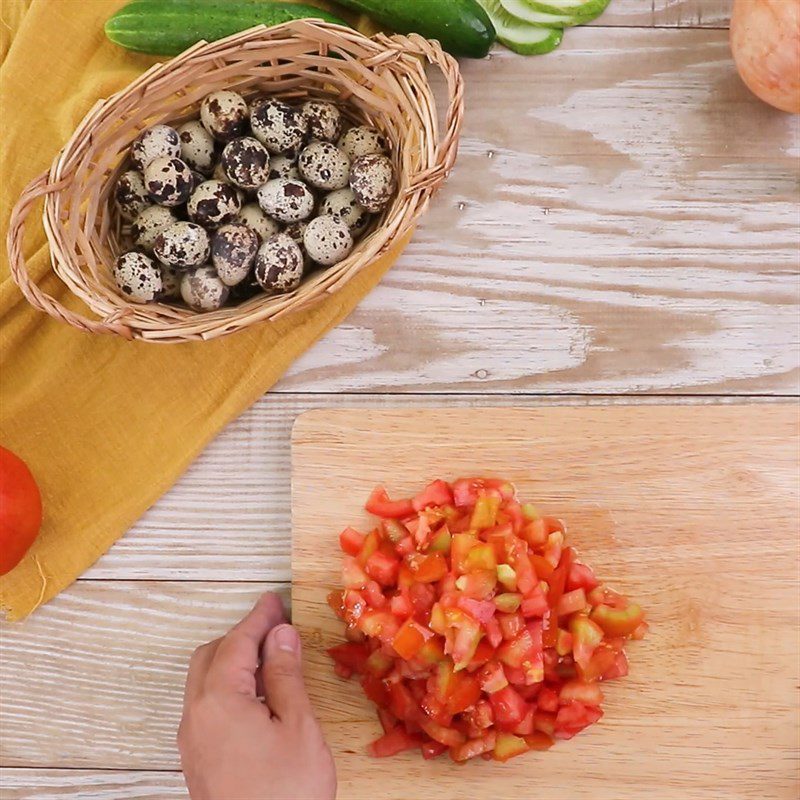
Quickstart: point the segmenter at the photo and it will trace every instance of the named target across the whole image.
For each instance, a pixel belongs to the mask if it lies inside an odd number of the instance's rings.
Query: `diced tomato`
[[[469,549],[464,560],[464,572],[471,573],[477,571],[486,570],[495,572],[497,564],[494,548],[491,544],[484,544],[478,543]]]
[[[495,656],[495,649],[487,639],[483,638],[479,643],[471,660],[467,668],[471,672],[477,669],[485,664]]]
[[[561,561],[564,539],[564,535],[559,530],[549,534],[542,552],[544,559],[550,563],[553,568],[557,567]]]
[[[497,648],[497,656],[500,661],[512,667],[522,667],[525,659],[534,649],[534,642],[529,630],[523,626],[521,631],[512,641],[505,641]]]
[[[389,655],[380,648],[373,651],[366,660],[365,668],[367,672],[381,678],[386,675],[392,670],[394,663],[394,658]]]
[[[351,527],[347,527],[339,535],[340,546],[343,552],[352,556],[357,556],[363,547],[365,536]]]
[[[468,478],[462,478],[453,483],[452,488],[455,507],[474,506],[478,498],[478,491],[483,487],[484,483],[482,479]]]
[[[493,710],[495,726],[503,730],[511,730],[520,724],[527,713],[529,707],[527,703],[513,687],[510,685],[488,696]]]
[[[540,548],[544,546],[547,541],[548,534],[547,527],[543,519],[539,518],[527,523],[522,529],[521,535],[528,543],[533,548]]]
[[[364,673],[370,653],[369,647],[363,644],[345,643],[331,648],[327,650],[328,654],[333,658],[335,662],[343,665],[358,673]]]
[[[521,722],[511,732],[520,736],[531,735],[534,731],[534,720],[535,710],[534,706],[529,706],[527,713]]]
[[[361,616],[358,622],[358,626],[363,633],[370,637],[379,638],[382,642],[391,643],[400,626],[398,620],[391,613],[384,611],[365,611]]]
[[[496,569],[499,582],[510,592],[516,592],[518,587],[517,582],[517,573],[509,564],[499,564]]]
[[[423,731],[432,739],[448,747],[453,747],[462,743],[466,740],[466,736],[458,730],[441,725],[430,719],[423,718],[419,724]]]
[[[565,586],[566,590],[570,591],[581,588],[588,592],[598,586],[599,582],[596,578],[591,568],[581,562],[573,561],[570,567]]]
[[[540,586],[536,585],[534,589],[522,602],[520,607],[522,614],[525,618],[536,617],[541,617],[549,611],[549,607],[547,598]]]
[[[342,582],[345,587],[349,589],[363,589],[366,585],[369,579],[355,558],[349,556],[345,556],[342,563]]]
[[[335,661],[334,666],[334,672],[340,677],[346,680],[350,678],[353,674],[354,670],[352,668],[348,667],[341,663]]]
[[[597,646],[603,641],[603,631],[591,618],[577,614],[570,619],[570,631],[573,637],[573,655],[577,664],[582,668],[586,668]]]
[[[579,680],[572,680],[563,684],[560,691],[559,698],[559,704],[562,705],[573,701],[577,701],[589,706],[599,706],[603,701],[603,695],[599,686],[595,683],[589,683]]]
[[[440,553],[431,553],[427,555],[422,555],[417,553],[413,553],[407,557],[406,561],[415,581],[419,583],[431,583],[436,582],[443,578],[448,572],[447,562],[444,556]]]
[[[398,723],[396,718],[387,708],[378,707],[377,714],[381,725],[385,733],[392,731]]]
[[[444,526],[434,533],[431,538],[428,548],[428,552],[436,552],[449,553],[452,539],[451,533],[447,525]]]
[[[501,664],[497,662],[491,662],[481,669],[479,678],[481,683],[481,688],[488,694],[492,694],[508,686],[508,682],[505,673]]]
[[[474,619],[483,624],[487,623],[495,615],[496,609],[494,603],[487,601],[476,600],[470,597],[461,597],[458,601],[458,607],[467,613]]]
[[[643,621],[644,613],[640,606],[632,603],[625,609],[614,608],[604,604],[598,605],[593,608],[590,615],[591,620],[601,627],[604,633],[610,636],[630,636]]]
[[[550,562],[545,559],[541,556],[535,554],[530,556],[530,561],[539,579],[549,580],[553,574],[554,570]]]
[[[534,715],[534,726],[535,730],[546,734],[551,737],[554,735],[555,730],[556,714],[537,710]]]
[[[502,642],[502,632],[496,618],[492,618],[484,624],[484,628],[487,640],[490,645],[495,648]]]
[[[479,680],[474,676],[464,673],[455,672],[450,683],[448,696],[445,701],[445,706],[448,712],[452,714],[457,714],[464,711],[477,703],[481,696],[481,688]]]
[[[394,649],[402,659],[408,660],[416,656],[426,641],[434,636],[433,632],[422,626],[413,620],[408,618],[399,629],[393,638],[392,645]]]
[[[649,625],[646,621],[642,621],[634,630],[630,635],[630,638],[634,640],[640,640],[644,638],[649,629]]]
[[[365,509],[370,513],[383,518],[404,518],[412,515],[415,509],[411,500],[407,499],[394,501],[390,500],[384,487],[378,486],[372,492],[365,505]]]
[[[345,609],[343,601],[343,592],[339,591],[330,591],[327,596],[327,603],[337,616],[344,620],[345,617]]]
[[[563,556],[555,569],[549,581],[550,588],[547,597],[547,602],[551,608],[557,608],[564,591],[567,576],[571,566],[573,552],[571,548],[566,548],[563,553]]]
[[[393,614],[401,619],[405,619],[412,616],[414,612],[414,609],[408,594],[399,594],[391,598],[390,603],[390,609]]]
[[[557,616],[565,616],[585,610],[587,604],[584,588],[578,588],[571,591],[564,593],[560,599],[556,610]]]
[[[538,730],[534,730],[532,733],[523,737],[530,750],[542,751],[550,748],[554,743],[552,738],[548,735]]]
[[[366,697],[380,707],[385,707],[389,701],[390,695],[385,682],[380,678],[373,674],[367,673],[361,678],[361,685]]]
[[[426,486],[424,490],[414,497],[412,501],[412,505],[416,511],[421,511],[430,506],[453,505],[453,493],[449,484],[442,480],[437,479]]]
[[[577,701],[560,706],[556,716],[554,737],[560,739],[569,739],[589,725],[597,721],[602,717],[603,713],[599,708],[592,706],[587,706]]]
[[[519,755],[528,751],[528,746],[524,739],[511,733],[502,732],[497,734],[493,755],[494,759],[498,761],[504,762],[515,756]]]
[[[571,633],[559,628],[557,632],[556,651],[559,656],[565,656],[571,653],[573,648],[573,638]]]
[[[373,757],[386,757],[395,755],[405,750],[416,748],[419,744],[419,740],[408,734],[402,725],[397,725],[392,730],[371,743],[368,747],[369,754]]]
[[[494,599],[494,604],[497,610],[504,613],[511,613],[516,612],[519,608],[523,598],[521,594],[508,592],[497,595]]]
[[[503,669],[509,683],[518,688],[526,685],[526,674],[521,668],[509,666],[508,664],[504,664]]]
[[[421,712],[418,705],[408,687],[403,682],[392,682],[389,688],[389,707],[392,712],[398,719],[403,720],[417,721],[419,719]]]
[[[423,758],[427,760],[433,759],[437,757],[448,750],[446,746],[438,742],[432,741],[427,741],[422,744],[421,747]]]
[[[557,689],[551,686],[545,685],[539,692],[537,699],[537,708],[542,711],[550,713],[557,712],[559,704],[558,700],[559,696]]]
[[[627,657],[624,651],[620,651],[615,654],[614,663],[604,672],[602,676],[604,680],[610,680],[626,676],[629,671],[629,666]]]
[[[601,679],[605,676],[606,672],[612,668],[616,660],[617,652],[603,641],[594,651],[587,664],[579,666],[579,675],[585,681],[589,682]]]
[[[520,612],[516,612],[512,614],[497,614],[497,619],[499,624],[503,639],[509,641],[517,637],[525,625],[524,618]]]
[[[588,592],[587,597],[588,602],[593,606],[603,604],[615,608],[625,609],[629,604],[628,599],[623,595],[608,587],[600,585]]]
[[[474,530],[479,530],[494,527],[496,523],[497,514],[502,499],[498,497],[484,495],[477,498],[473,509],[470,526]]]
[[[452,536],[451,549],[451,565],[454,573],[458,575],[463,574],[466,570],[466,560],[469,550],[478,543],[477,535],[471,533],[457,533]]]
[[[467,596],[471,598],[480,600],[490,598],[494,591],[496,586],[496,572],[491,570],[479,570],[460,576],[456,581],[456,587]]]
[[[376,581],[372,580],[367,583],[367,584],[364,590],[364,596],[367,603],[373,608],[379,609],[384,607],[388,602],[382,591],[380,586]]]
[[[453,761],[458,762],[462,762],[483,754],[489,754],[494,750],[496,738],[496,734],[493,731],[483,736],[471,739],[457,746],[450,749],[450,756]]]
[[[365,564],[365,570],[369,576],[383,586],[391,586],[396,584],[398,572],[400,564],[399,560],[389,557],[379,550],[371,554]]]
[[[395,550],[398,556],[403,557],[415,552],[415,544],[411,536],[407,536],[395,545]]]

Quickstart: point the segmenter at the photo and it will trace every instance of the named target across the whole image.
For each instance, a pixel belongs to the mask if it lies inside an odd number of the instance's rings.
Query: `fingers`
[[[282,624],[270,630],[265,643],[262,670],[262,675],[267,704],[272,712],[281,719],[295,715],[311,713],[311,706],[302,676],[301,649],[300,640],[296,630],[290,624]]]
[[[229,691],[256,697],[256,675],[262,643],[270,630],[284,621],[285,617],[281,600],[275,593],[264,593],[249,614],[221,639],[208,669],[205,684],[208,689],[219,691]]]
[[[221,639],[217,639],[201,646],[196,649],[191,657],[185,685],[184,700],[184,707],[198,697],[204,684],[208,670]]]

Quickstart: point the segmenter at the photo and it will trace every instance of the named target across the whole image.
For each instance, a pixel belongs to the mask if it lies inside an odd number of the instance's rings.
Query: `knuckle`
[[[274,679],[289,681],[295,681],[300,679],[300,674],[299,667],[295,664],[283,659],[268,662],[267,672]]]

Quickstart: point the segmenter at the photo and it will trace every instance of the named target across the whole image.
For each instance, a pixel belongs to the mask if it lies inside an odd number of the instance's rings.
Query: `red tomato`
[[[347,642],[329,650],[337,674],[346,678],[358,672],[364,693],[377,706],[384,735],[369,747],[372,755],[388,755],[418,746],[425,758],[435,758],[447,749],[455,762],[477,757],[502,761],[528,751],[548,749],[555,738],[568,739],[600,718],[603,695],[598,682],[627,674],[626,642],[647,634],[642,609],[599,582],[590,568],[575,559],[573,550],[565,544],[565,524],[517,502],[513,486],[499,479],[468,478],[451,485],[435,480],[412,500],[391,501],[382,486],[375,489],[366,506],[381,517],[377,527],[365,536],[350,527],[339,533],[344,591],[332,592],[327,599],[335,614],[345,621]]]
[[[7,449],[0,447],[0,575],[8,573],[19,563],[32,544],[40,530],[42,518],[42,504],[40,492],[33,476],[24,461]]]

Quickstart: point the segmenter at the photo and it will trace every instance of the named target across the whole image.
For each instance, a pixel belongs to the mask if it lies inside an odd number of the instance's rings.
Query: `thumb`
[[[311,712],[311,705],[305,687],[302,674],[300,638],[295,628],[288,624],[280,624],[270,631],[265,642],[262,669],[262,675],[266,700],[271,711],[280,719],[301,716]]]

